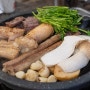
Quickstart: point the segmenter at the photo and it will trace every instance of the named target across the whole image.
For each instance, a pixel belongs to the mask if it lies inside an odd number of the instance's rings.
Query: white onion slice
[[[73,72],[79,70],[84,67],[88,64],[89,60],[84,53],[79,51],[80,52],[78,52],[69,58],[65,60],[64,61],[59,63],[58,65],[62,68],[64,72]]]
[[[76,45],[80,40],[84,40],[84,39],[77,36],[67,36],[63,38],[65,39],[64,40],[60,46],[53,50],[41,57],[42,62],[47,66],[49,67],[55,65],[60,62],[66,59],[72,55],[74,51]]]

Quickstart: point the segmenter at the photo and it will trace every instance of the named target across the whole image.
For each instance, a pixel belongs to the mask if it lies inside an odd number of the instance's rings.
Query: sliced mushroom
[[[82,68],[83,67],[85,67],[88,63],[89,61],[87,57],[81,52],[78,52],[71,57],[67,59],[62,62],[61,62],[57,65],[60,66],[63,70],[65,72],[73,72],[78,70]]]
[[[54,75],[57,79],[58,80],[62,81],[69,80],[73,79],[79,76],[80,72],[80,70],[70,73],[64,72],[61,68],[60,66],[56,65],[54,71]]]
[[[60,62],[66,59],[72,55],[74,51],[76,45],[79,41],[84,40],[83,38],[76,36],[66,36],[64,39],[64,40],[60,46],[53,50],[41,57],[42,62],[47,66],[50,66],[48,67],[55,65]]]
[[[87,65],[89,61],[90,57],[90,41],[86,41],[88,40],[80,42],[77,46],[78,52],[77,51],[74,55],[67,59],[62,62],[61,62],[57,65],[60,66],[63,70],[65,72],[73,72],[81,69]]]
[[[90,40],[90,36],[84,35],[77,35],[81,38],[84,38],[86,40]]]
[[[89,60],[90,58],[90,41],[86,40],[82,41],[82,42],[78,44],[77,49],[78,47],[79,51],[81,51],[86,55]]]

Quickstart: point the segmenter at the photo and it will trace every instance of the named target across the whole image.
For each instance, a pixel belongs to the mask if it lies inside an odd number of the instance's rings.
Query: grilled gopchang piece
[[[52,26],[49,24],[45,24],[43,23],[41,24],[30,31],[25,37],[29,38],[33,38],[35,40],[39,43],[40,43],[52,35],[53,35],[54,31]]]
[[[7,72],[12,75],[15,75],[16,72],[24,70],[30,67],[31,64],[36,61],[40,59],[42,55],[43,55],[48,52],[54,49],[60,45],[61,43],[61,41],[58,42],[42,50],[37,53],[37,52],[24,59],[20,62],[13,64],[9,65],[4,63],[3,66],[3,71],[6,72]]]
[[[13,42],[8,42],[4,40],[1,40],[0,43],[0,57],[3,57],[11,60],[12,59],[13,59],[19,55],[19,49],[20,48],[16,47],[16,44],[15,46]]]
[[[38,44],[42,42],[48,38],[52,35],[53,35],[54,31],[52,26],[48,24],[40,24],[40,25],[36,27],[29,32],[28,31],[28,35],[27,33],[24,37],[20,37],[16,39],[15,40],[15,41],[19,46],[21,50],[21,54],[22,53],[29,51],[38,47]]]
[[[30,51],[38,47],[38,44],[36,40],[35,42],[35,40],[31,38],[32,39],[29,39],[26,37],[23,36],[15,39],[15,43],[19,46],[20,52],[23,53]]]
[[[28,58],[30,56],[43,50],[49,47],[59,41],[60,41],[60,37],[59,39],[60,35],[59,34],[57,35],[55,35],[50,38],[49,38],[45,41],[40,44],[36,49],[23,54],[16,58],[10,61],[4,63],[4,66],[13,66],[15,64],[16,65],[21,62],[22,62]]]
[[[0,49],[1,47],[1,55],[0,56],[5,58],[12,59],[16,58],[17,57],[19,52],[21,51],[21,53],[25,53],[26,52],[31,51],[36,48],[38,47],[38,43],[42,42],[42,41],[47,39],[49,37],[54,33],[53,27],[50,25],[46,24],[42,24],[38,26],[27,34],[27,35],[20,37],[17,38],[15,37],[19,35],[21,34],[16,33],[20,31],[19,30],[15,28],[12,29],[12,28],[1,26],[0,29],[1,38],[6,39],[13,40],[14,39],[16,40],[12,42],[14,43],[10,43],[11,41],[6,42],[6,45],[4,41],[5,46],[1,46]],[[14,57],[8,57],[11,56],[10,54],[12,54],[12,55]],[[14,32],[16,32],[15,35],[17,35],[15,36],[14,37]],[[15,53],[15,50],[17,51],[16,54]],[[17,47],[19,50],[17,50],[16,49]],[[14,47],[15,49],[14,49],[11,48]],[[2,43],[1,40],[0,43]],[[8,43],[9,47],[7,45]],[[7,56],[8,53],[9,56]],[[10,52],[9,50],[10,48]],[[13,54],[15,54],[14,56]],[[5,48],[2,48],[3,47]]]
[[[0,26],[0,39],[5,39],[11,41],[9,40],[14,40],[18,37],[22,36],[24,33],[24,29],[13,28],[2,26]]]
[[[23,22],[22,21],[24,29],[28,32],[34,28],[39,25],[39,23],[38,19],[37,19],[33,16],[29,16],[31,17],[27,17]]]
[[[14,19],[10,21],[5,23],[6,25],[6,26],[10,27],[14,27],[19,24],[24,20],[26,19],[22,16],[18,16],[20,17],[17,17]]]

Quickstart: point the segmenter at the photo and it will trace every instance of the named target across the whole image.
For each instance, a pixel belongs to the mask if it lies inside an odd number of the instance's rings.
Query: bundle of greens
[[[70,8],[68,7],[60,6],[62,7],[58,6],[44,6],[46,7],[38,8],[37,9],[37,13],[36,15],[33,11],[34,16],[42,23],[46,23],[51,24],[54,28],[56,34],[59,33],[60,33],[61,38],[63,38],[66,34],[66,33],[70,31],[71,32],[77,32],[79,30],[87,34],[88,34],[88,32],[84,30],[78,28],[77,25],[79,25],[82,18],[83,17],[79,16],[77,10],[68,9]]]

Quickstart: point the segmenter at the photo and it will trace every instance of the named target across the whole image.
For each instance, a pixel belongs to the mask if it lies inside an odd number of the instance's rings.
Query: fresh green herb
[[[57,6],[44,6],[46,7],[38,8],[37,9],[37,13],[36,15],[33,11],[34,16],[42,23],[46,23],[51,24],[54,28],[56,34],[59,33],[60,33],[62,39],[64,37],[67,32],[71,31],[72,32],[76,32],[80,30],[80,31],[84,32],[89,35],[90,35],[90,32],[83,30],[81,30],[76,26],[79,25],[82,18],[83,17],[79,16],[77,10],[72,10],[67,7],[61,6],[63,7]]]
[[[90,35],[90,31],[88,30],[80,29],[79,27],[79,31],[80,31],[88,35],[89,37]]]

